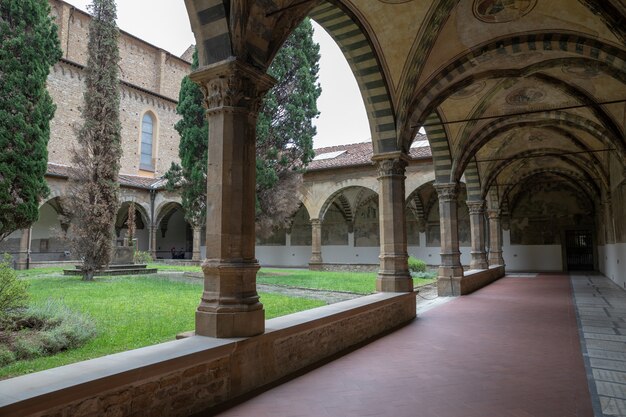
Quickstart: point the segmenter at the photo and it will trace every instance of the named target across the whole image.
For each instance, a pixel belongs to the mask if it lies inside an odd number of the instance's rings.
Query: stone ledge
[[[461,295],[466,295],[486,286],[505,276],[505,265],[499,265],[497,266],[490,266],[489,269],[479,270],[469,270],[464,272],[463,278],[461,281]]]
[[[398,327],[415,318],[415,293],[380,293],[266,321],[266,333],[251,338],[219,339],[197,336],[125,352],[27,375],[0,382],[0,416],[9,415],[31,416],[68,415],[79,417],[110,412],[122,416],[139,415],[137,407],[141,407],[141,415],[158,414],[172,416],[184,416],[200,412],[275,382]]]

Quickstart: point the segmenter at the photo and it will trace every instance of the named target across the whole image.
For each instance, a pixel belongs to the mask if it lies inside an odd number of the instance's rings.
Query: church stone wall
[[[121,31],[119,43],[120,51],[120,78],[124,83],[121,88],[120,117],[122,128],[122,146],[121,173],[133,175],[161,176],[168,169],[172,161],[178,161],[179,136],[173,125],[180,119],[175,111],[181,80],[190,70],[189,63],[139,39]],[[50,0],[53,15],[59,28],[59,36],[63,50],[63,60],[55,65],[48,78],[48,89],[57,107],[55,116],[51,123],[51,135],[49,145],[49,161],[56,164],[71,165],[71,149],[76,146],[76,129],[81,124],[80,113],[84,92],[84,66],[87,62],[87,46],[90,16],[59,0]],[[141,119],[146,112],[151,112],[156,120],[155,144],[153,148],[154,172],[139,171]]]

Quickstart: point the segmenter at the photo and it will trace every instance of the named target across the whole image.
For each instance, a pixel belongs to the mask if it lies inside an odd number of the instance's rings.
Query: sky
[[[369,141],[371,136],[364,105],[355,79],[342,53],[334,41],[321,27],[314,23],[314,40],[320,44],[321,57],[320,62],[319,81],[323,91],[317,103],[320,116],[314,122],[317,128],[317,134],[314,138],[314,148]],[[180,0],[158,0],[144,1],[118,0],[118,26],[123,30],[171,53],[180,56],[190,45],[195,43],[184,2]],[[87,10],[86,5],[91,3],[91,0],[64,0],[83,10]]]

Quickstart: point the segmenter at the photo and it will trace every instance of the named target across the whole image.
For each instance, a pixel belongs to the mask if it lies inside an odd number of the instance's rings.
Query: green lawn
[[[286,269],[280,269],[262,268],[257,276],[257,282],[265,284],[282,285],[302,288],[349,292],[360,294],[370,294],[376,292],[376,273],[336,272],[317,271]],[[428,284],[435,281],[430,278],[414,278],[414,285],[419,286]]]
[[[194,312],[198,304],[202,289],[202,281],[178,282],[155,276],[113,277],[98,277],[95,282],[87,283],[76,277],[57,277],[47,278],[42,276],[42,270],[34,270],[19,274],[30,282],[31,303],[41,303],[50,298],[59,299],[72,309],[89,315],[96,323],[98,335],[81,348],[51,356],[27,361],[20,361],[0,369],[0,379],[46,369],[113,353],[150,345],[174,339],[175,334],[194,329]],[[267,319],[324,305],[322,301],[271,294],[261,294]],[[47,271],[58,273],[58,270]]]

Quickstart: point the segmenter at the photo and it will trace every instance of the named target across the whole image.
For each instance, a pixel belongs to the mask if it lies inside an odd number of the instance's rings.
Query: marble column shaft
[[[489,265],[487,260],[487,256],[485,248],[485,201],[467,201],[467,205],[469,210],[470,220],[471,242],[471,258],[470,269],[474,270],[481,269],[487,269]]]
[[[438,272],[438,292],[440,296],[444,296],[461,295],[461,289],[460,282],[463,277],[463,269],[460,259],[457,205],[458,187],[458,183],[435,183],[434,187],[437,191],[439,203],[440,217],[441,255],[441,262]]]
[[[311,256],[309,264],[309,269],[314,270],[318,270],[322,269],[323,260],[322,257],[322,220],[318,219],[311,219],[311,230],[312,234],[311,249]]]
[[[200,258],[201,252],[201,236],[202,228],[200,227],[193,227],[193,238],[192,257],[192,261],[196,261],[197,262],[201,260]]]
[[[156,260],[157,258],[157,227],[153,226],[152,225],[149,229],[149,249],[151,257]]]
[[[22,229],[21,232],[19,251],[16,264],[16,268],[19,270],[23,270],[27,268],[28,264],[29,251],[31,235],[31,231],[27,228],[28,229]]]
[[[407,159],[406,155],[399,153],[385,155],[380,155],[374,158],[378,165],[378,177],[380,189],[379,202],[380,251],[380,267],[376,284],[378,292],[413,292],[413,282],[408,267],[408,261],[405,210],[405,171],[407,164]]]
[[[207,204],[206,259],[202,265],[204,276],[204,290],[196,314],[196,334],[223,338],[252,336],[264,332],[264,311],[256,289],[256,274],[260,267],[255,256],[255,206],[256,168],[255,139],[256,119],[262,97],[276,81],[254,67],[235,59],[230,59],[198,70],[191,74],[191,79],[199,84],[204,94],[209,128],[209,156],[207,174]]]
[[[504,265],[504,260],[502,254],[502,232],[500,218],[500,211],[495,209],[487,210],[489,221],[489,253],[488,262],[490,266]]]

